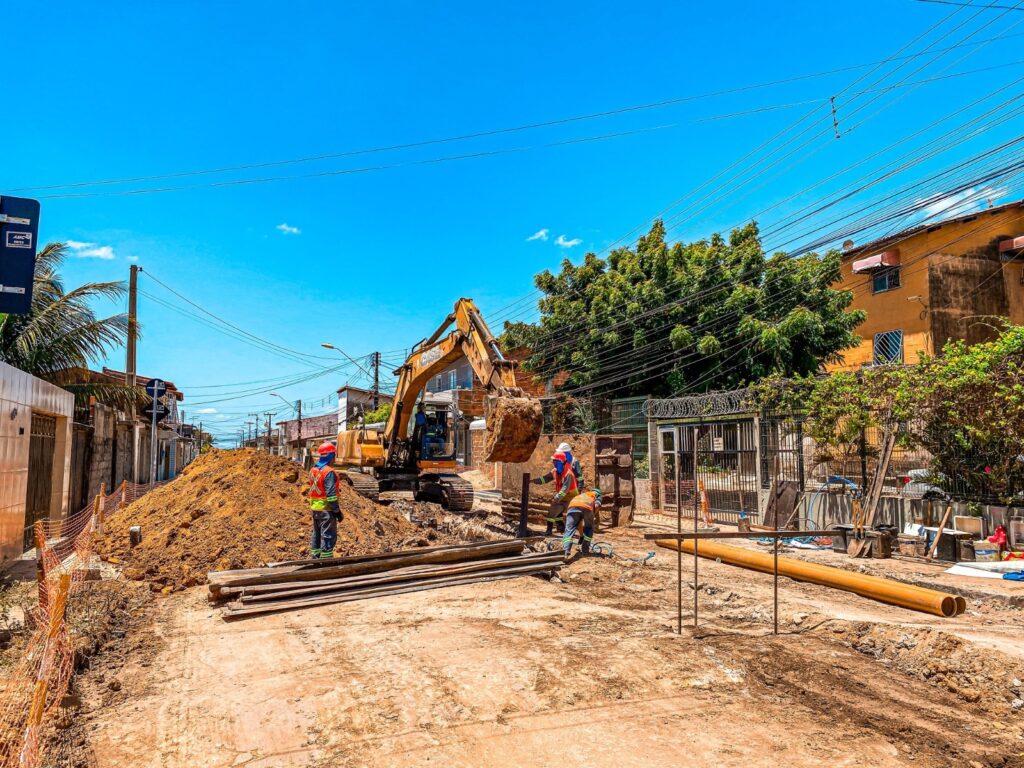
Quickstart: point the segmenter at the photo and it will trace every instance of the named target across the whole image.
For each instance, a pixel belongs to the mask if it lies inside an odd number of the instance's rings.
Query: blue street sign
[[[165,382],[157,378],[148,380],[145,386],[145,390],[151,398],[155,399],[163,397],[167,390]]]
[[[17,314],[29,314],[31,307],[32,291],[40,210],[39,202],[31,199],[6,196],[0,196],[0,313]]]

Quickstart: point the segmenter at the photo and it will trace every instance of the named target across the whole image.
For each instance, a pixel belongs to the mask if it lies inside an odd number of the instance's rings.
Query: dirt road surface
[[[663,549],[643,568],[630,560],[651,548],[633,531],[601,537],[615,543],[617,558],[580,560],[563,571],[564,584],[530,578],[405,595],[226,623],[207,604],[200,588],[158,599],[148,624],[131,639],[135,652],[102,658],[79,681],[86,708],[80,723],[93,763],[101,768],[270,766],[616,766],[1024,766],[1021,713],[1011,711],[1012,691],[1000,689],[1024,660],[969,643],[956,636],[1010,636],[1021,629],[1019,611],[974,611],[953,621],[924,616],[811,585],[782,581],[783,635],[770,636],[770,578],[703,560],[700,567],[701,626],[674,636],[675,556]]]

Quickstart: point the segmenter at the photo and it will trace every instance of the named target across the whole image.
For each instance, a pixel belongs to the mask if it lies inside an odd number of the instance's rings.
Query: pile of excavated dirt
[[[123,564],[126,578],[150,582],[156,590],[172,591],[205,582],[207,572],[260,566],[268,562],[308,557],[311,518],[305,494],[309,483],[305,471],[288,459],[248,450],[212,450],[191,463],[176,480],[151,492],[110,516],[105,522],[96,550],[109,561]],[[375,553],[408,546],[428,545],[440,536],[434,531],[423,531],[395,510],[362,497],[342,481],[338,492],[343,518],[339,525],[336,555]],[[129,547],[129,527],[141,525],[142,543],[133,548]]]
[[[941,631],[866,622],[834,622],[820,629],[821,634],[834,633],[856,651],[874,657],[893,669],[946,689],[963,699],[1002,715],[1009,711],[1024,711],[1024,662],[995,650],[983,649],[958,637]]]

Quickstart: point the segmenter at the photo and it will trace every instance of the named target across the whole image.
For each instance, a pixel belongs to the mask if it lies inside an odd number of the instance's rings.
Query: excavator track
[[[444,506],[451,511],[468,511],[472,509],[474,501],[474,492],[471,484],[459,476],[453,475],[441,475],[438,481],[443,491],[445,498]]]
[[[375,502],[379,502],[379,481],[370,475],[362,472],[349,470],[342,473],[345,479],[354,490],[361,495]]]

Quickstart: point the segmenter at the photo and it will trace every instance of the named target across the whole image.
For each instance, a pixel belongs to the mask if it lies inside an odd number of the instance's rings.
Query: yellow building
[[[1016,324],[1024,324],[1024,200],[933,223],[927,223],[859,247],[850,241],[844,242],[840,284],[836,286],[855,292],[851,308],[865,310],[867,318],[857,330],[862,339],[860,346],[844,352],[844,362],[827,366],[829,370],[848,370],[877,364],[917,362],[920,352],[935,353],[949,339],[963,339],[973,343],[993,337],[993,317],[1006,317]]]

